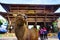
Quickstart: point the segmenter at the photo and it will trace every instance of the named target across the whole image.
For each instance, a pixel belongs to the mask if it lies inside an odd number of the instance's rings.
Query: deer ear
[[[25,19],[27,19],[27,16],[24,16]]]

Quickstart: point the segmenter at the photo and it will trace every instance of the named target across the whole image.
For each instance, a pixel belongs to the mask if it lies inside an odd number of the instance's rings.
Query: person
[[[60,28],[58,34],[58,39],[60,40]]]
[[[43,40],[43,36],[44,32],[42,31],[44,31],[42,27],[39,31],[40,39]]]
[[[12,25],[9,29],[9,33],[11,33],[13,28]]]
[[[47,32],[48,34],[47,29],[46,27],[43,27],[44,35],[43,35],[45,40],[46,38],[47,40]]]

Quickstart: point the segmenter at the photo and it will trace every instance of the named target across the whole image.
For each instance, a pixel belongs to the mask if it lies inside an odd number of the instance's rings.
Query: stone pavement
[[[3,37],[5,38],[0,38],[0,40],[17,40],[17,38],[15,37]]]
[[[48,40],[58,40],[58,38],[48,38]]]
[[[17,37],[16,39],[15,34],[11,33],[7,33],[9,34],[0,34],[0,40],[17,40]],[[58,40],[57,35],[56,36],[48,37],[48,39],[46,40]],[[37,39],[40,40],[40,37]]]
[[[52,38],[49,37],[49,38],[45,40],[58,40],[58,38]],[[40,40],[40,38],[37,39]]]
[[[0,38],[0,40],[17,40],[17,38],[15,37],[5,37],[3,38],[4,37]],[[50,37],[46,40],[58,40],[58,38],[52,38]],[[39,38],[38,40],[40,40]]]

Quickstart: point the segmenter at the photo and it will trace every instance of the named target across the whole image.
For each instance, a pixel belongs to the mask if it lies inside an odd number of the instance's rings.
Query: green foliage
[[[53,24],[54,32],[58,32],[57,22],[56,22],[51,23]]]
[[[0,26],[3,24],[0,19]]]

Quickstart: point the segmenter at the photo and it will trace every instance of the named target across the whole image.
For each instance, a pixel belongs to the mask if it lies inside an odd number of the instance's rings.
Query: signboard
[[[34,14],[36,12],[33,10],[28,10],[27,13],[30,14]]]

